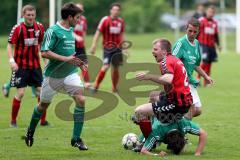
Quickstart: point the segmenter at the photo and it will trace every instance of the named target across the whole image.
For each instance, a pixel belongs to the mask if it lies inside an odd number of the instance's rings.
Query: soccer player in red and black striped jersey
[[[219,50],[221,50],[220,43],[219,44],[218,26],[217,22],[213,19],[214,16],[216,11],[215,6],[212,5],[208,7],[206,14],[206,16],[204,17],[199,18],[200,24],[200,32],[198,38],[198,40],[202,49],[202,62],[201,67],[209,76],[210,74],[211,66],[212,62],[218,61],[217,60],[217,54],[215,46],[217,45]],[[207,84],[205,80],[204,82],[204,86],[208,85]],[[198,75],[198,79],[200,79],[200,75]]]
[[[140,127],[145,127],[151,125],[150,123],[141,123],[142,122],[151,122],[145,119],[150,116],[155,116],[163,123],[173,123],[179,121],[189,109],[192,104],[192,96],[190,90],[187,74],[184,65],[181,60],[173,56],[171,50],[171,44],[168,40],[164,39],[158,39],[153,42],[153,48],[152,53],[160,67],[161,73],[163,75],[154,75],[143,72],[137,74],[136,77],[139,80],[147,80],[155,82],[159,84],[164,85],[164,90],[165,94],[160,94],[159,100],[154,102],[141,105],[135,109],[136,116],[140,122]]]
[[[12,71],[11,86],[17,88],[17,92],[13,100],[12,104],[11,127],[17,127],[17,117],[21,102],[24,95],[25,88],[28,86],[33,86],[37,88],[37,94],[39,95],[41,89],[42,77],[42,72],[40,64],[39,55],[39,47],[43,39],[44,29],[43,25],[35,21],[36,14],[36,10],[34,6],[30,5],[25,5],[22,10],[24,21],[18,24],[13,27],[8,39],[8,44],[7,48],[9,59],[10,64]],[[46,115],[45,113],[42,117],[41,122],[42,125],[46,125],[48,123],[45,119]],[[14,54],[13,52],[14,49]]]
[[[76,51],[76,56],[77,56],[85,63],[86,69],[84,70],[82,70],[82,77],[83,77],[85,82],[85,86],[86,88],[90,87],[90,83],[89,82],[90,80],[87,68],[88,68],[88,62],[85,47],[85,38],[87,30],[87,20],[85,16],[81,15],[79,20],[74,29],[75,37],[76,41],[75,45]],[[84,8],[83,4],[79,3],[77,3],[76,6],[80,8],[83,12]]]
[[[98,89],[100,84],[105,76],[106,71],[109,69],[111,63],[112,65],[112,76],[111,74],[112,82],[112,90],[113,92],[117,92],[117,86],[119,79],[119,65],[122,65],[123,58],[121,49],[119,47],[124,38],[124,20],[121,18],[119,16],[121,9],[121,5],[118,3],[112,3],[110,7],[110,15],[102,18],[99,24],[96,32],[94,36],[92,45],[90,51],[93,55],[95,53],[98,39],[100,35],[100,33],[102,33],[103,39],[102,45],[104,50],[103,61],[104,64],[101,69],[97,76],[94,87],[94,92]]]

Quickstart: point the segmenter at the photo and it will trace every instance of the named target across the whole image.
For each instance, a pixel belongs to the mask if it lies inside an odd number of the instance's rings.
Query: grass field
[[[72,132],[72,122],[59,119],[55,113],[55,105],[62,100],[71,99],[65,95],[56,95],[55,99],[48,110],[47,118],[51,125],[50,127],[38,127],[35,134],[35,141],[32,148],[27,148],[21,137],[25,132],[27,126],[28,126],[33,108],[36,104],[36,99],[31,97],[31,90],[27,89],[23,100],[18,119],[18,128],[10,128],[9,125],[11,109],[11,102],[14,95],[15,89],[12,89],[9,98],[4,98],[0,93],[0,159],[34,160],[45,159],[87,159],[97,160],[100,159],[122,159],[120,160],[129,159],[160,159],[155,157],[141,156],[133,152],[124,150],[121,144],[121,139],[124,134],[131,132],[140,133],[139,128],[130,122],[128,117],[132,114],[135,107],[127,105],[120,97],[115,95],[119,100],[116,108],[112,111],[102,116],[86,122],[84,128],[82,137],[88,145],[90,150],[85,152],[81,152],[77,149],[70,146],[70,140]],[[240,156],[239,150],[240,126],[239,94],[240,86],[239,84],[240,74],[239,70],[240,66],[240,56],[234,52],[235,42],[235,37],[232,35],[228,37],[228,53],[219,54],[219,62],[214,64],[212,70],[212,76],[215,82],[214,86],[207,88],[199,88],[199,92],[203,105],[203,114],[199,117],[194,119],[203,128],[208,132],[208,137],[206,147],[202,156],[198,158],[193,156],[197,143],[197,137],[189,136],[192,145],[187,145],[187,151],[179,156],[175,156],[170,153],[165,159],[181,159],[226,160],[239,160]],[[134,62],[140,63],[149,62],[155,62],[151,55],[151,44],[152,40],[158,37],[167,37],[173,41],[170,31],[166,33],[160,33],[140,35],[127,35],[128,40],[132,41],[133,45],[129,52],[131,54],[128,60],[129,63]],[[6,51],[6,46],[7,36],[0,39],[0,52],[1,56],[0,63],[0,83],[1,85],[10,79],[10,71]],[[89,96],[86,101],[86,107],[88,111],[97,107],[102,102]],[[110,73],[109,72],[102,84],[101,90],[111,93]],[[147,102],[147,97],[143,98],[137,98],[136,106],[143,103]],[[141,86],[136,90],[149,90],[149,86]],[[158,147],[157,151],[161,150],[166,150],[166,145]],[[99,46],[97,56],[101,58],[101,51]],[[91,37],[88,37],[87,42],[89,47]],[[133,76],[132,72],[129,76]]]

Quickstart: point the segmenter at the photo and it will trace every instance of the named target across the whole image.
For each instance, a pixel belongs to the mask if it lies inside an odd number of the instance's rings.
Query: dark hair
[[[199,27],[198,28],[200,27],[200,22],[198,21],[199,20],[193,17],[187,22],[187,27],[188,29],[189,24],[195,27]]]
[[[172,49],[171,44],[169,40],[162,38],[164,39],[157,39],[153,41],[153,44],[160,43],[161,50],[162,49],[164,49],[168,52],[166,53],[171,53],[172,51]]]
[[[117,2],[114,2],[116,3],[112,3],[110,6],[110,10],[111,9],[115,6],[119,7],[120,11],[121,9],[121,4]]]
[[[64,4],[62,8],[61,9],[61,16],[63,20],[64,18],[64,20],[68,18],[68,16],[72,16],[73,18],[76,14],[81,13],[82,13],[82,10],[73,3],[69,2],[71,3],[68,3]]]
[[[173,130],[171,130],[166,136],[164,141],[167,145],[167,149],[172,150],[174,154],[178,154],[177,155],[181,152],[185,145],[185,140],[184,136],[179,130],[175,129]]]

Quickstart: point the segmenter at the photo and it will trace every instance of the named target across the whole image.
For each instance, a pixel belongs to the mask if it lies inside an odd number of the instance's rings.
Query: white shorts
[[[194,86],[190,84],[189,87],[190,85],[190,91],[193,98],[193,103],[194,107],[201,107],[202,105],[198,94],[197,90]]]
[[[67,76],[68,77],[63,78],[59,78],[45,77],[43,81],[42,86],[40,97],[40,101],[44,103],[49,103],[51,102],[54,95],[58,92],[67,94],[71,96],[73,96],[76,91],[85,89],[84,88],[84,86],[78,74],[76,73],[72,74]]]

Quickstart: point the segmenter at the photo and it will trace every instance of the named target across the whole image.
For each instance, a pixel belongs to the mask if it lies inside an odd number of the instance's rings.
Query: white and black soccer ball
[[[138,136],[136,134],[132,133],[127,133],[129,134],[125,134],[122,139],[122,144],[125,149],[130,150],[136,147],[139,143]]]

